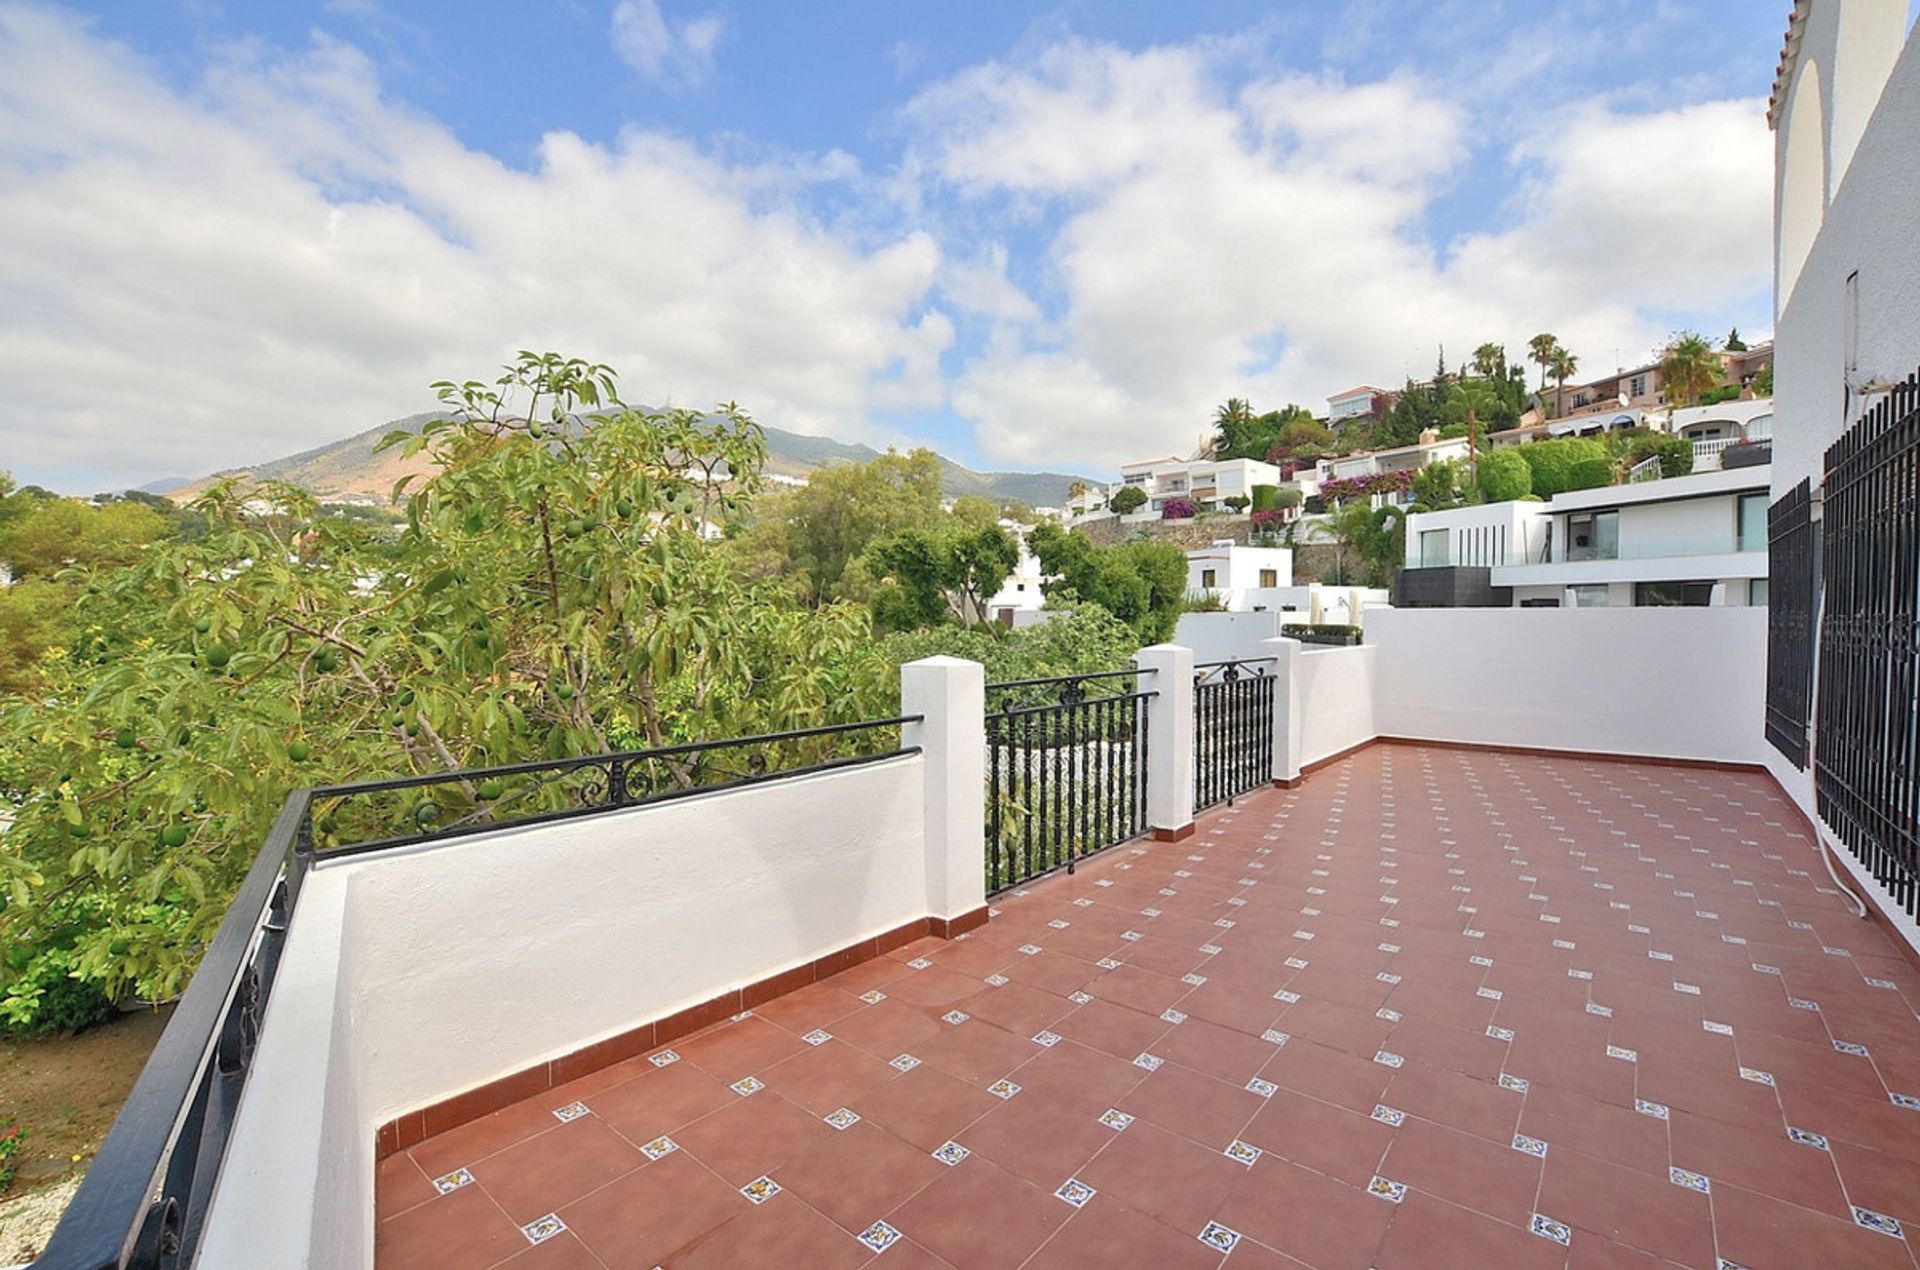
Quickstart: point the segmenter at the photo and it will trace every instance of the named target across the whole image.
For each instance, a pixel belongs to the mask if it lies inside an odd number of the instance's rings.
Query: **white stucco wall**
[[[1290,618],[1279,612],[1184,612],[1178,619],[1172,643],[1191,649],[1196,663],[1204,664],[1237,658],[1250,658],[1265,655],[1260,643],[1278,635],[1280,623]]]
[[[1764,608],[1390,609],[1370,614],[1366,639],[1378,649],[1376,722],[1381,735],[1633,755],[1748,763],[1762,762],[1766,616]]]
[[[929,914],[923,756],[909,757],[570,821],[317,866],[300,898],[199,1264],[212,1270],[250,1270],[262,1266],[362,1270],[373,1262],[372,1154],[377,1127],[397,1116],[820,957]]]
[[[1292,685],[1299,724],[1296,732],[1298,761],[1303,766],[1332,756],[1367,741],[1380,734],[1376,718],[1378,702],[1378,650],[1368,644],[1356,647],[1318,647],[1303,645],[1294,660]]]

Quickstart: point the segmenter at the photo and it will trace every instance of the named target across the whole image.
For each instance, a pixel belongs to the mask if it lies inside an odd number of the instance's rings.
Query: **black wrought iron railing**
[[[923,719],[916,715],[718,741],[291,792],[119,1116],[33,1270],[172,1270],[193,1265],[303,879],[318,860],[594,814],[889,759],[920,750],[902,743],[900,727]]]
[[[988,685],[987,718],[986,890],[993,894],[1063,867],[1071,871],[1078,859],[1141,834],[1146,828],[1147,703],[1156,693],[1139,687],[1138,670],[1015,681]]]
[[[1810,482],[1804,480],[1769,507],[1768,643],[1765,730],[1769,743],[1800,770],[1808,764],[1808,736],[1813,684],[1814,604],[1818,550],[1816,522],[1812,519]]]
[[[1195,668],[1193,753],[1194,757],[1194,811],[1231,801],[1241,793],[1272,782],[1274,738],[1274,678],[1271,673],[1272,657],[1198,664]]]
[[[1826,451],[1822,514],[1821,604],[1815,768],[1816,803],[1819,814],[1911,918],[1920,912],[1920,662],[1920,374],[1893,388]]]

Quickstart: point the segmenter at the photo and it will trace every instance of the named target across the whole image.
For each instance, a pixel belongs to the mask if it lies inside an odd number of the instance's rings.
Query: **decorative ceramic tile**
[[[1771,975],[1778,976],[1782,973],[1777,967],[1760,963],[1752,963],[1752,969],[1757,972]]]
[[[1470,964],[1484,968],[1491,968],[1494,964],[1493,959],[1478,955],[1474,955],[1469,958]]]
[[[994,1096],[1003,1100],[1011,1099],[1021,1091],[1023,1087],[1007,1078],[1003,1078],[988,1086],[987,1091]]]
[[[884,1252],[902,1237],[901,1232],[884,1221],[876,1221],[856,1236],[860,1242],[877,1253]]]
[[[1054,1195],[1075,1209],[1084,1207],[1097,1192],[1094,1188],[1076,1179],[1070,1178],[1055,1191]]]
[[[1755,1083],[1771,1086],[1776,1084],[1772,1073],[1743,1066],[1739,1068],[1739,1073],[1742,1079]],[[1920,1106],[1920,1101],[1915,1104]]]
[[[1115,969],[1119,968],[1122,963],[1114,958],[1109,957],[1100,959],[1096,964],[1099,968],[1109,970]]]
[[[1398,954],[1401,950],[1401,946],[1397,944],[1387,943],[1381,943],[1377,945],[1377,950],[1383,952],[1391,954]]]
[[[1614,1012],[1611,1007],[1592,1002],[1588,1002],[1584,1008],[1587,1013],[1600,1017],[1611,1018]]]
[[[1198,950],[1203,954],[1211,956],[1219,955],[1222,951],[1221,947],[1210,943],[1201,945]]]
[[[1197,1237],[1200,1242],[1217,1251],[1224,1253],[1231,1252],[1240,1239],[1239,1233],[1216,1221],[1209,1221]]]
[[[1142,940],[1144,936],[1144,933],[1132,930],[1128,930],[1121,933],[1121,939],[1131,942]]]
[[[849,1108],[843,1107],[827,1114],[824,1118],[825,1123],[836,1130],[843,1130],[860,1121],[861,1117]]]
[[[890,1060],[889,1065],[899,1071],[906,1072],[920,1065],[921,1060],[909,1053],[903,1053]]]
[[[650,1160],[657,1160],[673,1153],[679,1149],[677,1143],[668,1136],[660,1136],[642,1145],[641,1149],[644,1155]]]
[[[1287,967],[1295,969],[1306,969],[1310,963],[1306,960],[1298,957],[1291,956],[1285,959],[1284,963]]]
[[[780,1192],[782,1188],[769,1176],[763,1175],[740,1188],[740,1193],[756,1205],[764,1203]]]
[[[1381,1065],[1397,1069],[1403,1066],[1405,1060],[1402,1055],[1384,1050],[1379,1050],[1373,1057],[1374,1062]]]
[[[659,1052],[650,1056],[650,1062],[657,1067],[665,1067],[680,1061],[680,1057],[675,1051],[668,1049]]]
[[[1501,990],[1483,986],[1476,990],[1476,995],[1483,998],[1491,1000],[1498,1001],[1503,999],[1503,994]]]
[[[1402,976],[1385,971],[1377,972],[1375,977],[1377,981],[1391,985],[1398,985],[1402,980]]]
[[[1703,1020],[1703,1030],[1715,1034],[1732,1036],[1734,1031],[1731,1025],[1710,1020]]]
[[[1514,1134],[1511,1145],[1513,1150],[1539,1158],[1546,1158],[1549,1147],[1545,1141],[1522,1134]]]
[[[1161,1057],[1144,1051],[1133,1060],[1134,1065],[1150,1072],[1157,1071],[1164,1061]]]
[[[473,1176],[467,1168],[460,1168],[434,1179],[433,1184],[440,1195],[447,1194],[471,1184],[474,1180]]]
[[[1635,1110],[1641,1114],[1664,1121],[1670,1119],[1670,1110],[1666,1105],[1645,1099],[1635,1099]]]
[[[1476,929],[1468,928],[1462,932],[1465,937],[1478,940],[1484,938],[1484,932]]]
[[[1114,1108],[1110,1108],[1098,1118],[1099,1123],[1117,1132],[1125,1130],[1133,1121],[1134,1116]]]
[[[1043,951],[1041,947],[1037,945],[1029,943],[1020,946],[1017,951],[1024,955],[1033,956],[1038,954]]]
[[[1513,1030],[1508,1028],[1494,1025],[1489,1025],[1486,1029],[1485,1033],[1488,1037],[1505,1042],[1511,1042],[1516,1038]]]
[[[1058,1034],[1048,1030],[1042,1030],[1034,1035],[1031,1039],[1036,1044],[1049,1048],[1058,1045],[1062,1038]]]
[[[1085,1005],[1091,1003],[1094,999],[1092,995],[1084,991],[1076,991],[1068,995],[1068,1000],[1072,1003],[1078,1005]]]
[[[1273,1096],[1278,1087],[1275,1083],[1256,1076],[1248,1081],[1245,1088],[1263,1098],[1269,1098]]]
[[[1637,1062],[1637,1052],[1631,1049],[1610,1044],[1605,1048],[1608,1057],[1628,1062]]]
[[[1864,981],[1870,986],[1878,989],[1889,990],[1897,989],[1897,982],[1881,978],[1867,977]]]
[[[1183,1023],[1188,1017],[1185,1013],[1170,1007],[1159,1017],[1164,1021],[1176,1025]]]
[[[1787,1131],[1789,1139],[1796,1143],[1813,1147],[1820,1150],[1826,1151],[1830,1149],[1828,1140],[1824,1135],[1790,1126]]]
[[[1406,1112],[1381,1104],[1377,1104],[1370,1115],[1372,1119],[1391,1126],[1399,1126],[1405,1121]]]
[[[1498,1078],[1498,1082],[1501,1087],[1511,1091],[1525,1093],[1530,1089],[1530,1083],[1525,1079],[1502,1072]]]
[[[1298,1003],[1301,998],[1299,994],[1284,988],[1276,991],[1273,998],[1288,1004]]]
[[[1262,1153],[1259,1148],[1240,1140],[1236,1139],[1225,1148],[1223,1153],[1226,1157],[1250,1167],[1259,1159]]]
[[[1867,1229],[1898,1239],[1904,1238],[1902,1224],[1895,1218],[1853,1205],[1852,1210],[1855,1223]]]
[[[1290,1039],[1290,1034],[1274,1029],[1266,1029],[1262,1035],[1262,1039],[1276,1046],[1285,1046]]]
[[[751,1096],[764,1088],[764,1084],[757,1077],[749,1076],[733,1083],[730,1087],[741,1096]]]
[[[1910,1110],[1920,1110],[1920,1098],[1902,1093],[1890,1093],[1890,1099],[1896,1106]]]
[[[1826,955],[1841,957],[1850,957],[1851,955],[1849,951],[1843,948],[1828,946],[1823,946],[1822,950]]]
[[[1538,1213],[1533,1213],[1529,1225],[1529,1231],[1536,1235],[1553,1241],[1562,1246],[1570,1246],[1571,1238],[1571,1229],[1565,1224]]]
[[[931,1153],[933,1158],[951,1167],[957,1165],[970,1155],[970,1150],[954,1141],[949,1140]]]
[[[563,1123],[568,1123],[589,1114],[589,1110],[583,1102],[576,1101],[552,1110],[552,1114]]]
[[[941,1016],[944,1022],[955,1026],[965,1023],[971,1016],[962,1011],[954,1009]]]
[[[932,961],[924,957],[919,957],[906,962],[908,967],[917,971],[926,969],[932,966]]]
[[[831,1034],[821,1029],[816,1029],[802,1036],[802,1041],[811,1046],[823,1045],[833,1038]]]
[[[1630,933],[1642,935],[1650,935],[1650,928],[1643,925],[1633,924],[1629,924],[1627,928]]]
[[[1669,1167],[1669,1179],[1672,1184],[1704,1194],[1711,1194],[1710,1181],[1705,1175],[1677,1167]]]
[[[1048,922],[1048,926],[1055,929],[1065,929],[1069,927],[1070,923],[1063,919],[1056,918]]]
[[[1305,941],[1312,941],[1315,937],[1314,932],[1297,929],[1292,933],[1292,937],[1298,940]]]
[[[859,999],[868,1004],[877,1004],[887,999],[886,994],[878,989],[871,989],[859,995]]]
[[[1402,1013],[1384,1006],[1376,1011],[1376,1017],[1391,1023],[1399,1023],[1403,1017]]]
[[[1574,941],[1560,939],[1556,939],[1552,941],[1554,947],[1559,949],[1571,951],[1576,949],[1577,946]]]
[[[531,1245],[537,1245],[567,1230],[565,1223],[555,1214],[550,1213],[520,1227],[521,1231]]]
[[[1408,1189],[1406,1184],[1375,1175],[1371,1180],[1367,1188],[1369,1194],[1395,1204],[1401,1203],[1404,1199]]]
[[[1789,1005],[1795,1008],[1807,1011],[1816,1012],[1820,1010],[1819,1004],[1814,1001],[1789,996],[1788,1001]]]
[[[1003,987],[1010,981],[1008,977],[1002,974],[994,973],[984,978],[983,982],[992,987]]]

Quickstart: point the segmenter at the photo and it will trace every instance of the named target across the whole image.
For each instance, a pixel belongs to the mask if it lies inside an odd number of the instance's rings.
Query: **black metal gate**
[[[1200,811],[1271,781],[1274,740],[1274,678],[1269,672],[1270,658],[1202,664],[1196,667],[1194,698],[1194,810]]]
[[[1812,518],[1810,483],[1804,480],[1771,505],[1769,512],[1769,553],[1766,733],[1768,741],[1798,769],[1805,770],[1808,761],[1807,736],[1812,692],[1815,574],[1817,555],[1816,525]]]
[[[1920,376],[1913,376],[1881,400],[1827,450],[1823,491],[1822,566],[1824,597],[1820,629],[1815,775],[1818,812],[1910,916],[1917,916],[1916,872],[1920,870],[1920,711],[1920,650],[1915,627],[1920,621]]]
[[[988,686],[987,736],[986,889],[990,895],[1065,866],[1070,872],[1076,860],[1144,832],[1147,752],[1146,702],[1156,693],[1137,689],[1137,670],[1008,682]]]

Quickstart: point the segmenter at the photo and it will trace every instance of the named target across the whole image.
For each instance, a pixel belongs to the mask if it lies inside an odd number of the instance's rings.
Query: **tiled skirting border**
[[[724,993],[702,1003],[469,1090],[444,1101],[405,1114],[381,1126],[376,1134],[376,1160],[384,1159],[419,1142],[570,1081],[648,1051],[929,935],[948,939],[986,924],[989,910],[983,907],[955,918],[923,917],[773,976]]]

